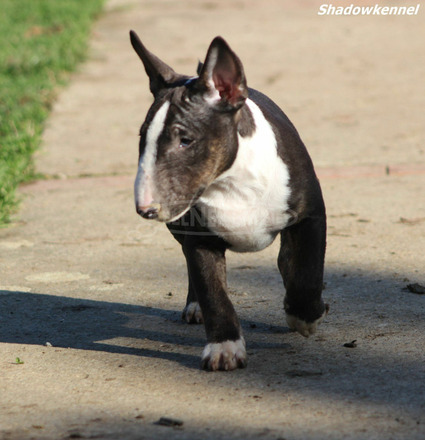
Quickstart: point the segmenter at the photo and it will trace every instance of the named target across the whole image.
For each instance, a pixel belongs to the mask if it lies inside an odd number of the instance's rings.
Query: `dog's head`
[[[240,112],[248,95],[246,80],[241,61],[221,37],[215,38],[210,45],[204,64],[199,65],[197,78],[178,74],[170,67],[146,49],[134,31],[130,31],[132,45],[142,61],[150,81],[150,89],[154,97],[154,101],[148,112],[140,131],[139,164],[135,185],[135,200],[137,212],[143,217],[168,222],[178,219],[193,206],[206,188],[222,173],[231,166],[236,156],[238,145],[237,137]]]

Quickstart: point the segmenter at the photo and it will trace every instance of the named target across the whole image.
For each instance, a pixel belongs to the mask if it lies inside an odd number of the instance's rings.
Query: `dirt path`
[[[58,100],[45,133],[45,148],[38,161],[38,170],[60,179],[41,181],[21,189],[25,199],[16,225],[0,231],[0,440],[90,438],[113,439],[343,439],[425,439],[425,296],[403,290],[410,283],[425,284],[425,231],[424,76],[425,9],[415,17],[318,17],[319,1],[192,0],[112,0],[93,31],[91,57]],[[143,68],[128,41],[128,30],[134,28],[153,51],[182,73],[192,73],[214,35],[223,35],[243,60],[250,85],[270,95],[283,107],[298,128],[311,153],[322,182],[329,218],[329,229],[325,297],[332,311],[316,336],[307,340],[287,330],[282,312],[283,287],[276,267],[277,243],[259,254],[229,254],[228,259],[229,286],[248,341],[249,368],[231,373],[208,373],[197,369],[205,337],[202,327],[184,325],[179,318],[186,294],[185,263],[179,247],[162,225],[141,221],[134,212],[132,187],[137,158],[138,127],[151,100]],[[155,424],[162,416],[182,420],[183,426],[168,427]],[[355,349],[342,346],[356,339]]]

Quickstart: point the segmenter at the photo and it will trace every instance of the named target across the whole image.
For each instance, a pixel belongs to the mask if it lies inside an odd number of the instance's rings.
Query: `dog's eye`
[[[186,148],[192,145],[194,141],[191,139],[184,137],[183,136],[180,140],[179,148]]]

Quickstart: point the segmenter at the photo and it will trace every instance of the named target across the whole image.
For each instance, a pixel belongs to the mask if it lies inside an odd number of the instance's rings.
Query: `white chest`
[[[289,220],[288,203],[290,192],[288,184],[289,178],[287,167],[277,155],[276,140],[272,129],[259,108],[253,101],[247,99],[247,104],[253,115],[256,127],[255,133],[250,137],[245,138],[239,137],[239,147],[237,156],[231,168],[216,179],[207,189],[199,200],[197,204],[207,221],[209,229],[226,240],[231,246],[231,250],[239,252],[249,252],[263,249],[272,243],[278,232],[284,228]]]

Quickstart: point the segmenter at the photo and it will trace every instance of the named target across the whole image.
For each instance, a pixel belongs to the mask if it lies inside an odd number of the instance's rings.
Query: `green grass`
[[[39,146],[44,124],[50,110],[59,86],[65,84],[68,76],[85,57],[87,50],[87,41],[92,21],[100,13],[104,0],[0,0],[0,195],[0,225],[10,222],[11,216],[16,210],[18,203],[16,189],[19,184],[34,178],[32,155]]]

